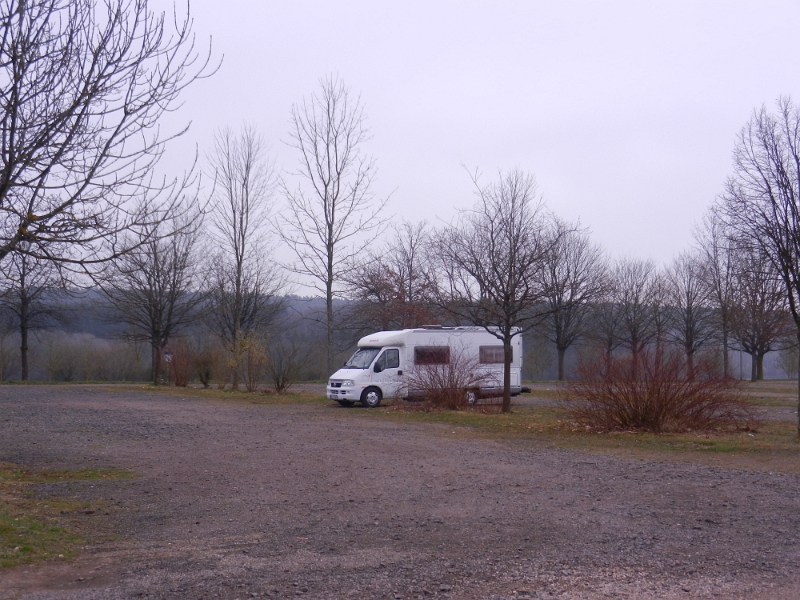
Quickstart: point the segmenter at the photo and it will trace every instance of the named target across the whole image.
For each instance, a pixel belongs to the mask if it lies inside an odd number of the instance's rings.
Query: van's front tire
[[[369,408],[375,408],[379,406],[382,398],[382,394],[379,388],[373,387],[367,387],[362,393],[360,401],[363,406]]]

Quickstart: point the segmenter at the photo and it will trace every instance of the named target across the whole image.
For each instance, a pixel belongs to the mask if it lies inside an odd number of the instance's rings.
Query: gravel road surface
[[[0,598],[53,599],[182,598],[454,598],[477,599],[534,598],[800,598],[800,478],[792,475],[623,458],[514,443],[471,439],[464,432],[441,426],[413,426],[371,418],[360,408],[346,409],[333,405],[253,405],[130,390],[79,386],[0,387],[0,460],[40,468],[126,468],[140,475],[132,479],[45,484],[37,494],[83,498],[104,508],[81,518],[94,539],[75,561],[51,561],[0,572]]]

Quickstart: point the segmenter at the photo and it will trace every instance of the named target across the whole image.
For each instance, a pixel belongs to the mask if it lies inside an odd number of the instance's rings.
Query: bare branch
[[[209,75],[209,53],[198,53],[188,13],[168,24],[163,13],[152,12],[147,0],[4,0],[0,6],[0,256],[0,261],[14,251],[86,269],[117,257],[129,249],[124,242],[141,238],[179,202],[181,180],[158,180],[153,174],[167,143],[186,130],[165,133],[158,125],[163,113],[177,109],[179,94],[193,81]],[[145,222],[137,209],[145,200],[154,208]],[[131,237],[122,235],[129,230],[136,233]]]

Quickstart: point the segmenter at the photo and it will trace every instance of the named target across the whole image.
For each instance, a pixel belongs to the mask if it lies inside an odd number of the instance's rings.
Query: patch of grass
[[[516,406],[511,413],[475,410],[455,411],[434,411],[394,410],[390,407],[383,410],[356,411],[352,413],[410,423],[430,424],[443,436],[468,438],[473,437],[610,454],[627,457],[696,462],[736,468],[785,472],[800,474],[800,444],[795,423],[787,421],[765,421],[754,431],[721,430],[702,432],[668,433],[594,432],[570,420],[562,409],[554,407]]]
[[[761,406],[782,406],[793,407],[797,406],[798,400],[798,392],[797,381],[791,380],[765,380],[767,381],[747,382],[741,382],[741,390],[749,404]]]
[[[91,513],[96,509],[88,502],[52,497],[45,500],[36,497],[35,490],[38,484],[68,481],[90,481],[127,478],[135,475],[129,471],[118,469],[32,470],[5,463],[0,463],[0,569],[46,559],[67,560],[75,555],[79,544],[85,541],[81,533],[62,516],[71,513]]]
[[[52,524],[44,520],[23,514],[19,511],[7,510],[7,507],[0,507],[0,568],[5,568],[49,558],[71,559],[75,554],[75,547],[83,541],[80,536],[63,527]]]
[[[754,406],[775,407],[797,407],[797,398],[791,398],[779,395],[756,395],[749,393],[745,389],[744,400],[746,403]]]
[[[26,469],[7,464],[0,463],[0,482],[6,481],[24,483],[43,483],[76,480],[85,481],[116,479],[125,479],[135,476],[132,472],[122,469],[91,469],[69,470],[42,470],[38,471]]]
[[[566,390],[567,382],[550,381],[548,382],[529,382],[523,383],[523,387],[527,387],[531,390],[529,393],[530,397],[549,400],[558,400],[564,397]]]

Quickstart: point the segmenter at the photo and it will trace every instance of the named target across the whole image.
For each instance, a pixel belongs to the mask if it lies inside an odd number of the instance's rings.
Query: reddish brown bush
[[[408,376],[407,383],[411,397],[424,399],[430,407],[452,410],[460,410],[476,402],[481,386],[489,379],[489,375],[481,369],[481,365],[474,359],[467,358],[466,353],[458,349],[453,349],[448,353],[447,364],[432,364],[418,365],[414,372]]]
[[[193,363],[193,358],[191,349],[185,339],[177,339],[172,341],[166,350],[171,352],[171,359],[168,365],[172,375],[174,384],[180,387],[187,387],[191,375]]]
[[[737,381],[721,376],[715,362],[707,357],[696,359],[693,378],[687,375],[683,353],[675,351],[644,351],[635,358],[629,355],[620,357],[596,355],[582,360],[578,367],[578,380],[568,387],[568,410],[579,423],[600,430],[635,430],[653,432],[700,430],[730,427],[754,427],[755,421],[754,414],[741,397]]]

